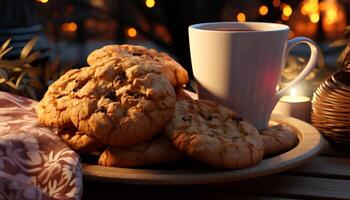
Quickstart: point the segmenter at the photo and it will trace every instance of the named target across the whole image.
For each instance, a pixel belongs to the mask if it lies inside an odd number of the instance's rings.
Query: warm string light
[[[260,6],[259,10],[259,14],[263,16],[267,14],[268,12],[269,11],[267,6],[263,5],[261,6]]]
[[[284,21],[290,20],[289,19],[293,12],[292,7],[290,5],[283,3],[281,6],[282,13],[281,18]]]
[[[74,22],[66,22],[68,23],[63,23],[62,26],[62,30],[65,32],[75,32],[77,29],[77,24]]]
[[[237,18],[236,16],[238,22],[245,22],[246,21],[246,17],[245,13],[241,12],[237,14]]]
[[[127,32],[127,35],[131,38],[133,38],[137,36],[137,30],[135,28],[131,27],[129,29],[128,27],[126,34]]]
[[[149,8],[153,8],[155,5],[155,0],[146,0],[145,3],[145,5]]]
[[[320,13],[319,4],[318,0],[306,0],[301,7],[301,12],[303,15],[307,15],[312,23],[318,23],[318,22],[320,19]]]
[[[36,0],[39,2],[44,3],[48,3],[48,0]]]
[[[320,12],[324,12],[325,22],[327,24],[333,24],[337,22],[338,18],[338,9],[336,5],[333,1],[324,1],[319,3],[319,1],[317,0],[305,0],[301,8],[301,12],[303,15],[307,15],[312,23],[318,23],[320,19]]]
[[[314,13],[309,16],[311,22],[314,23],[318,23],[318,22],[320,18],[319,14],[318,13]]]
[[[282,8],[283,14],[284,15],[288,17],[290,17],[293,11],[292,10],[291,6],[290,5],[286,5]]]
[[[337,11],[338,11],[337,7],[333,4],[332,5],[331,3],[325,11],[325,23],[328,24],[333,24],[337,21],[338,15]]]

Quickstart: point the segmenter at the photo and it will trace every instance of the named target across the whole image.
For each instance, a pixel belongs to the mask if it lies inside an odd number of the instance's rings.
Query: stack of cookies
[[[51,85],[43,98],[38,104],[37,113],[40,122],[51,127],[58,128],[57,134],[69,145],[80,154],[95,152],[100,152],[98,164],[106,166],[129,167],[179,160],[187,156],[216,167],[233,168],[239,168],[248,167],[256,164],[262,160],[264,155],[277,153],[283,148],[271,149],[266,152],[264,145],[281,145],[281,138],[285,138],[285,133],[295,136],[288,139],[293,147],[297,142],[297,138],[293,131],[282,125],[266,131],[261,136],[254,126],[237,116],[235,112],[213,102],[205,100],[192,100],[181,88],[189,79],[186,70],[178,63],[165,53],[139,46],[125,45],[110,45],[92,52],[87,59],[89,66],[83,68],[70,70]]]

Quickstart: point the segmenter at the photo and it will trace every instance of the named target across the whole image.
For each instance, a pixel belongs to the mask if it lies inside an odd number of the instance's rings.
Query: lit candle
[[[275,107],[273,111],[274,114],[278,114],[290,116],[304,121],[306,122],[310,122],[311,106],[311,102],[309,97],[297,95],[296,90],[295,88],[292,88],[289,96],[283,96],[280,100]]]

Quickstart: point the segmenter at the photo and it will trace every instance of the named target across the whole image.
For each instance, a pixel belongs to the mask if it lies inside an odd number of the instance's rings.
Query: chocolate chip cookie
[[[37,115],[40,122],[48,126],[53,127],[69,127],[73,126],[70,119],[68,112],[68,108],[70,100],[70,93],[75,87],[74,81],[81,72],[87,68],[82,68],[80,69],[73,69],[68,71],[52,84],[49,87],[47,91],[42,99],[38,104],[36,108]]]
[[[185,100],[177,102],[174,115],[172,119],[166,127],[165,132],[174,145],[180,150],[193,158],[203,162],[217,167],[232,168],[239,168],[248,167],[256,164],[262,160],[264,152],[263,142],[256,128],[246,121],[238,117],[236,113],[223,106],[217,104],[211,101],[203,100]]]
[[[109,45],[94,51],[88,56],[87,61],[89,65],[94,66],[115,65],[113,64],[119,63],[122,58],[131,57],[137,57],[141,58],[146,62],[153,62],[153,66],[157,68],[161,71],[164,76],[168,79],[173,86],[181,86],[187,83],[189,79],[187,71],[177,62],[173,59],[167,54],[162,52],[159,52],[154,49],[149,49],[142,46],[130,45]]]
[[[86,80],[77,79],[76,82],[78,87],[72,94],[72,98],[69,113],[71,119],[76,128],[101,143],[112,145],[130,145],[142,142],[148,140],[153,137],[156,133],[160,132],[165,125],[171,118],[174,111],[175,103],[175,90],[166,78],[148,63],[139,63],[135,64],[132,57],[113,66],[107,65],[96,67],[92,67],[89,72],[92,75]]]
[[[297,145],[299,140],[295,129],[294,128],[287,125],[282,124],[278,124],[280,125],[273,126],[261,132],[261,135],[264,143],[265,155],[266,156],[279,154],[287,151],[291,149]]]
[[[164,136],[161,136],[150,141],[144,142],[138,144],[127,146],[122,146],[108,147],[100,156],[99,160],[99,164],[104,166],[125,167],[130,167],[146,165],[161,163],[166,162],[175,161],[180,159],[184,157],[184,154],[174,147],[172,143]]]
[[[64,129],[59,129],[57,133],[58,136],[75,151],[81,154],[89,153],[97,151],[99,151],[105,147],[107,145],[98,142],[75,128],[66,128]]]

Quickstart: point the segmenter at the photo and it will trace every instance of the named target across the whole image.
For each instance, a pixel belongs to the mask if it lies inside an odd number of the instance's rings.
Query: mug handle
[[[288,92],[290,88],[302,81],[302,80],[306,78],[306,77],[316,65],[317,64],[318,48],[316,44],[311,39],[304,37],[297,37],[288,41],[287,47],[286,49],[285,58],[287,58],[287,56],[292,48],[299,44],[304,43],[308,45],[311,51],[311,54],[308,62],[304,68],[296,78],[287,84],[284,88],[277,92],[277,101]]]

